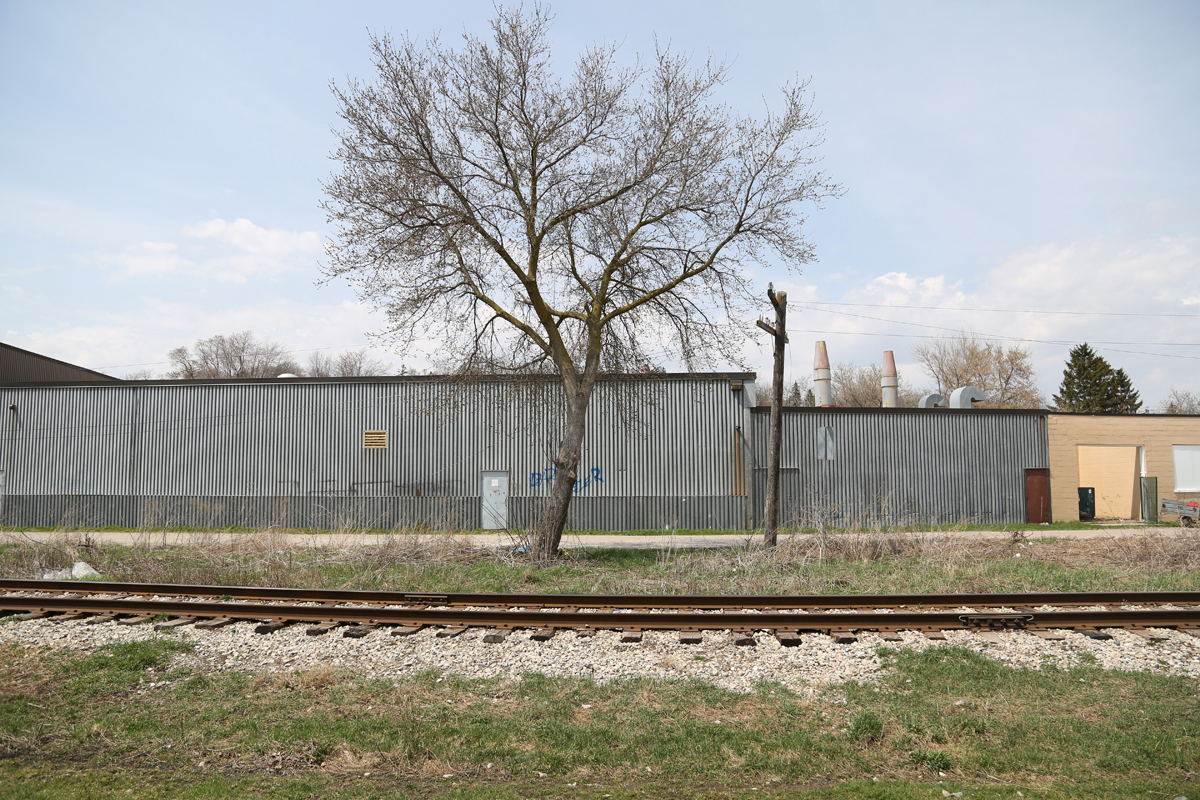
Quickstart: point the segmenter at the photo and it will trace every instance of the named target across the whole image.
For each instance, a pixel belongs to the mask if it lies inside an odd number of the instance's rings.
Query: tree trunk
[[[588,405],[594,384],[586,380],[567,401],[567,418],[562,441],[554,461],[555,475],[548,503],[541,521],[534,549],[534,559],[541,561],[550,560],[557,556],[561,539],[574,489],[577,480]]]

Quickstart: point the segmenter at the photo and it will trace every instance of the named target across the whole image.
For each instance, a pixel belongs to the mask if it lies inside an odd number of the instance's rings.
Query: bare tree
[[[988,408],[1037,408],[1045,405],[1045,398],[1036,385],[1036,379],[1029,350],[1015,345],[1006,348],[1003,344],[982,341],[970,334],[962,333],[957,336],[935,338],[915,347],[913,352],[917,360],[936,381],[938,393],[948,397],[954,389],[970,385],[976,386],[983,390],[988,399],[980,406]]]
[[[774,252],[788,268],[813,260],[813,246],[801,235],[802,203],[839,194],[840,188],[814,167],[821,123],[809,108],[805,82],[783,87],[781,109],[758,120],[737,116],[712,98],[727,76],[724,63],[691,67],[687,59],[660,48],[642,65],[619,68],[614,44],[594,46],[580,56],[566,81],[553,74],[548,36],[551,14],[539,5],[529,14],[500,8],[486,40],[466,34],[458,51],[438,42],[371,36],[376,81],[333,88],[345,126],[335,156],[342,168],[327,184],[325,207],[335,231],[325,275],[347,278],[363,299],[387,311],[392,340],[407,344],[419,338],[440,340],[444,365],[463,373],[554,373],[563,387],[564,434],[553,461],[557,471],[533,551],[542,560],[556,554],[575,483],[590,398],[600,373],[634,371],[640,366],[678,358],[689,370],[720,357],[736,364],[748,328],[730,303],[755,301],[742,264]]]
[[[315,351],[311,354],[305,370],[306,375],[312,377],[341,377],[374,376],[387,374],[388,366],[381,361],[374,359],[367,355],[367,348],[346,351],[334,357],[327,354],[320,350]]]
[[[882,365],[877,363],[859,366],[852,362],[835,362],[832,371],[832,391],[834,404],[839,407],[852,407],[875,408],[882,407]],[[903,407],[916,407],[920,397],[920,392],[905,381],[902,375],[898,375],[898,406]]]
[[[167,374],[167,378],[184,379],[253,378],[275,377],[285,373],[299,374],[301,370],[281,344],[258,338],[249,330],[227,335],[218,335],[196,341],[192,348],[178,347],[167,353],[172,368]]]
[[[1157,414],[1175,414],[1200,415],[1200,394],[1189,391],[1172,388],[1167,396],[1156,409]]]
[[[122,380],[130,381],[151,380],[155,379],[157,376],[152,369],[148,367],[124,374]]]

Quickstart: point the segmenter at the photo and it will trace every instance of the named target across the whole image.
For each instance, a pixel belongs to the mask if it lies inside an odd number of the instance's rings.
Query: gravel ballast
[[[949,645],[963,646],[1013,667],[1037,669],[1047,665],[1066,669],[1092,656],[1101,668],[1200,677],[1200,639],[1171,630],[1153,630],[1154,641],[1124,630],[1110,630],[1111,640],[1098,640],[1068,631],[1062,641],[1048,641],[1025,632],[990,634],[991,642],[967,631],[946,631],[944,642],[931,640],[915,632],[903,632],[901,642],[885,642],[880,635],[864,632],[854,644],[837,644],[828,636],[807,633],[799,646],[785,648],[767,632],[756,633],[756,646],[735,646],[730,632],[706,631],[701,644],[679,644],[677,632],[646,630],[640,643],[622,644],[620,631],[599,631],[587,638],[564,630],[545,643],[531,640],[532,630],[512,631],[502,643],[485,643],[485,629],[471,629],[454,638],[437,638],[433,627],[405,637],[394,636],[384,627],[357,639],[343,637],[341,628],[320,636],[306,636],[307,624],[295,624],[270,634],[255,634],[255,622],[240,622],[215,630],[197,630],[190,626],[159,632],[150,625],[84,624],[83,620],[60,622],[40,619],[0,624],[0,642],[13,642],[27,649],[54,647],[88,652],[108,644],[156,639],[185,640],[195,645],[193,652],[178,657],[174,665],[201,671],[241,671],[283,673],[328,668],[343,669],[365,678],[393,679],[429,671],[469,678],[518,678],[526,673],[591,678],[599,682],[638,677],[705,680],[730,691],[748,692],[760,681],[775,681],[805,695],[844,681],[872,681],[882,673],[877,647],[924,649]]]

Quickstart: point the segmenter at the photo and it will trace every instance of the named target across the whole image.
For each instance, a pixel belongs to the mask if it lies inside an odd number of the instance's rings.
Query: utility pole
[[[764,546],[776,547],[779,511],[780,475],[784,366],[784,352],[788,339],[786,333],[786,292],[774,293],[773,284],[769,284],[767,295],[776,312],[775,327],[761,320],[756,325],[774,337],[774,362],[768,454],[767,496],[764,517]]]

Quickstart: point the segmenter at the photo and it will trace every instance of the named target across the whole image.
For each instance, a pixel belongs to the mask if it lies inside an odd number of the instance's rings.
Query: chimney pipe
[[[882,400],[882,406],[886,408],[898,408],[898,380],[893,351],[884,351],[883,360],[883,367],[881,380]]]
[[[815,346],[814,367],[814,378],[815,404],[819,407],[832,407],[831,370],[825,341],[817,341]]]

